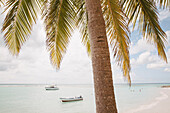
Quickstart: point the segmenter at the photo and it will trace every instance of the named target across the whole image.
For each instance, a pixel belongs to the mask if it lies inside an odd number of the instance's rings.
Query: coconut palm
[[[4,37],[5,42],[10,51],[14,55],[18,55],[22,46],[28,38],[31,32],[33,24],[36,23],[38,13],[41,11],[42,17],[44,20],[46,30],[47,40],[47,48],[50,53],[51,61],[53,65],[57,68],[59,68],[64,55],[66,53],[67,47],[69,43],[71,35],[75,28],[78,27],[83,36],[81,38],[84,45],[86,46],[88,53],[92,60],[95,93],[96,107],[96,113],[117,113],[116,103],[115,101],[111,67],[110,61],[110,57],[109,46],[111,47],[111,52],[116,60],[119,66],[122,68],[123,74],[128,80],[131,84],[130,77],[130,68],[129,47],[130,43],[129,32],[130,32],[128,27],[129,23],[133,23],[133,27],[138,21],[138,25],[144,37],[149,41],[154,43],[158,51],[158,55],[167,62],[165,50],[166,35],[159,25],[157,4],[159,4],[161,8],[169,8],[170,0],[7,0],[4,10],[8,12],[4,21],[2,31],[5,32]]]

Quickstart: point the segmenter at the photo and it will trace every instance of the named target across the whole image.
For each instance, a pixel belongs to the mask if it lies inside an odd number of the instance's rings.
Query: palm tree
[[[133,26],[138,21],[138,25],[142,33],[144,38],[154,43],[158,51],[158,55],[167,62],[165,51],[166,35],[159,25],[158,17],[158,13],[156,4],[160,4],[160,8],[169,8],[170,0],[101,0],[7,0],[5,7],[5,11],[8,11],[5,19],[3,25],[2,31],[5,32],[4,39],[6,44],[10,51],[14,55],[18,55],[20,51],[21,47],[25,42],[29,36],[31,32],[33,24],[36,23],[38,13],[40,8],[42,12],[42,16],[44,19],[47,37],[47,48],[50,53],[51,61],[54,66],[58,68],[60,67],[61,60],[62,60],[65,53],[70,40],[71,33],[74,31],[75,27],[79,27],[80,31],[82,34],[81,38],[83,43],[87,48],[88,53],[92,60],[93,71],[95,92],[96,108],[97,113],[117,113],[117,109],[114,95],[114,91],[112,78],[112,74],[110,60],[110,54],[108,44],[108,40],[112,50],[112,52],[117,61],[119,66],[122,67],[123,74],[128,80],[131,84],[130,77],[130,70],[129,45],[130,45],[129,32],[130,32],[128,27],[129,23],[133,23]]]

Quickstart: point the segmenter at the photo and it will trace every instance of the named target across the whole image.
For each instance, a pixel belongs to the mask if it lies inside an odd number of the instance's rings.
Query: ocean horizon
[[[0,83],[0,85],[54,85],[52,84],[59,85],[95,85],[93,84],[63,84],[59,83],[61,84],[53,83]],[[145,83],[139,82],[141,83],[131,83],[131,85],[144,84],[170,84],[170,83],[159,82],[153,83],[151,82]],[[127,83],[112,83],[115,85],[129,85],[128,81]]]

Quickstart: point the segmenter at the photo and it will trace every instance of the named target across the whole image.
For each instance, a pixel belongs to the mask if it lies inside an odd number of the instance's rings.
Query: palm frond
[[[74,18],[76,13],[75,14],[74,7],[74,6],[71,0],[51,0],[49,3],[49,7],[45,16],[45,21],[47,40],[46,39],[47,47],[47,48],[50,53],[51,60],[52,64],[58,68],[60,67],[60,63],[63,57],[66,52],[67,47],[70,40],[70,37],[73,30],[75,26],[75,22]]]
[[[88,16],[86,11],[85,2],[84,0],[80,0],[76,1],[77,5],[76,4],[77,8],[78,12],[77,10],[77,17],[76,15],[77,19],[77,23],[76,23],[78,27],[80,32],[81,32],[82,35],[81,40],[82,38],[82,42],[85,46],[89,56],[91,56],[90,41],[88,31]]]
[[[164,8],[162,9],[166,8],[170,8],[170,0],[149,0],[150,2],[157,3],[155,4],[160,6],[160,8]],[[126,5],[125,7],[127,8],[127,3],[129,4],[128,7],[129,7],[132,6],[131,8],[135,8],[134,7],[133,5],[136,5],[134,4],[135,0],[121,0],[120,2],[122,6],[125,5]],[[128,8],[128,9],[129,9],[129,8]]]
[[[2,4],[3,6],[5,1],[6,0],[0,0],[0,8]]]
[[[156,0],[157,2],[158,4],[159,2],[160,7],[166,8],[170,8],[170,0]]]
[[[41,5],[40,10],[41,8],[42,18],[44,18],[47,14],[48,9],[50,6],[50,0],[41,0],[40,5]]]
[[[9,11],[8,12],[3,23],[2,31],[5,32],[4,38],[6,45],[10,51],[13,55],[18,55],[21,48],[21,47],[28,37],[31,32],[32,28],[32,25],[36,22],[38,9],[38,4],[36,0],[9,0],[6,2],[6,6],[5,11]]]
[[[158,13],[155,2],[154,1],[146,0],[126,0],[126,1],[123,6],[124,6],[125,11],[130,19],[129,22],[132,22],[134,27],[137,20],[138,19],[139,19],[139,23],[138,27],[143,34],[143,38],[144,37],[149,41],[154,43],[157,48],[158,52],[158,54],[161,58],[167,62],[167,59],[165,51],[165,43],[167,39],[167,37],[165,33],[161,28],[159,24],[158,17]]]
[[[130,74],[130,69],[131,69],[130,65],[129,50],[129,46],[130,42],[129,35],[128,24],[127,24],[125,19],[127,18],[123,12],[120,5],[119,0],[103,0],[102,4],[103,14],[104,12],[104,17],[106,25],[107,34],[109,38],[110,44],[112,48],[114,55],[114,56],[118,62],[118,66],[119,64],[122,68],[123,74],[128,80],[130,84],[131,83]]]

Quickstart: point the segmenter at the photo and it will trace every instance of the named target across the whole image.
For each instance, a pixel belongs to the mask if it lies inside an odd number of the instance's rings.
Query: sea
[[[58,85],[59,89],[54,91],[45,90],[46,85],[24,84],[1,84],[0,87],[0,113],[96,113],[95,108],[95,103],[94,90],[93,85]],[[141,106],[143,104],[148,103],[154,100],[155,98],[160,96],[161,94],[160,95],[161,86],[166,85],[170,85],[170,84],[132,84],[131,88],[129,85],[125,84],[116,84],[115,86],[114,84],[115,90],[115,94],[118,111],[120,113],[124,113],[127,111],[129,111]],[[61,102],[60,98],[66,97],[70,97],[81,96],[79,95],[83,96],[84,101],[67,102],[65,103]]]

